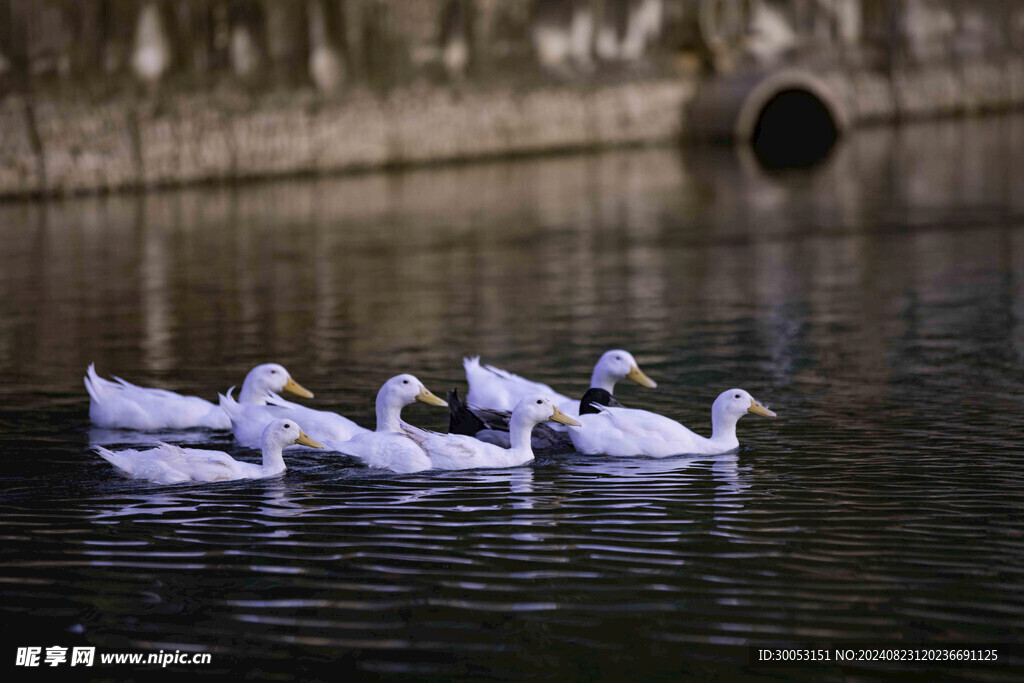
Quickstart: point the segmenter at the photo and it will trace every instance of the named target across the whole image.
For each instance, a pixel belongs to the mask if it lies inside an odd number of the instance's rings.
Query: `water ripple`
[[[175,649],[216,653],[215,672],[277,680],[390,678],[606,680],[756,679],[875,680],[875,669],[768,669],[748,665],[746,645],[767,641],[818,643],[1024,643],[1024,468],[1020,468],[1021,363],[1024,358],[1024,209],[1020,201],[1020,118],[983,133],[972,123],[864,131],[822,169],[797,176],[764,175],[724,153],[653,150],[400,175],[80,200],[0,209],[0,449],[5,460],[0,493],[0,611],[23,645],[90,644],[106,650]],[[434,391],[464,384],[459,359],[470,353],[572,392],[582,391],[598,353],[628,347],[660,385],[655,392],[623,382],[615,393],[627,405],[661,411],[707,435],[710,403],[721,389],[739,384],[779,411],[779,420],[742,419],[738,452],[657,459],[543,454],[529,466],[504,470],[401,475],[369,470],[349,458],[305,451],[286,454],[288,473],[268,480],[160,487],[119,478],[89,447],[172,441],[225,450],[252,463],[260,456],[206,430],[150,435],[90,428],[81,375],[88,362],[136,381],[213,398],[258,362],[279,360],[318,395],[310,404],[372,425],[374,392],[385,377],[412,369]],[[1024,661],[1008,651],[1009,668],[924,671],[921,677],[996,680]],[[943,170],[960,163],[968,138],[992,160],[948,175],[973,181],[947,184]],[[412,405],[406,419],[442,429],[445,413]]]

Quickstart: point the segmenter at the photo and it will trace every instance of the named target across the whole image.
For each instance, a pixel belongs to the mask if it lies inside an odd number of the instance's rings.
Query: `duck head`
[[[603,389],[611,393],[614,389],[615,383],[623,379],[629,379],[647,388],[656,388],[658,384],[641,371],[633,356],[627,351],[619,349],[605,352],[595,366],[591,381],[591,388]]]
[[[570,426],[581,426],[579,422],[560,411],[551,400],[541,395],[533,395],[525,397],[519,401],[513,411],[509,425],[509,437],[512,450],[523,451],[531,451],[531,434],[535,425],[549,420]]]
[[[579,422],[564,413],[549,399],[540,395],[535,395],[522,398],[513,411],[513,420],[519,418],[526,423],[537,424],[546,421],[552,421],[571,426],[580,426]]]
[[[596,388],[590,388],[583,396],[580,403],[579,415],[598,413],[599,409],[594,405],[622,407],[621,405],[607,390]]]
[[[712,408],[713,424],[720,420],[734,423],[745,415],[749,413],[772,418],[776,417],[776,413],[768,409],[743,389],[734,388],[721,393],[716,399]]]
[[[325,447],[305,434],[295,421],[290,419],[280,419],[270,422],[264,430],[262,440],[264,447],[270,445],[279,449],[297,444],[321,449]]]
[[[439,407],[448,407],[447,403],[428,390],[413,374],[400,374],[388,380],[379,390],[376,401],[377,423],[377,431],[397,431],[400,427],[400,417],[401,409],[417,401]]]
[[[428,390],[413,374],[400,374],[388,380],[382,387],[379,393],[386,394],[394,400],[400,402],[403,407],[418,401],[430,405],[441,407],[448,407],[447,403]]]
[[[305,398],[312,398],[314,394],[297,383],[282,365],[274,363],[267,363],[255,367],[247,374],[240,396],[241,401],[246,402],[246,398],[253,396],[266,396],[271,393],[287,392]]]

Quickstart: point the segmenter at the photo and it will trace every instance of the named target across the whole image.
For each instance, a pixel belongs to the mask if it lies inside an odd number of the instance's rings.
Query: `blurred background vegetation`
[[[381,90],[419,81],[485,84],[489,81],[541,76],[567,82],[599,78],[641,78],[649,73],[719,71],[791,61],[842,61],[872,68],[887,68],[902,62],[925,63],[990,56],[994,53],[1018,51],[1024,43],[1024,3],[985,0],[0,0],[0,91],[138,83],[200,89],[227,83],[257,89],[313,87],[325,93],[337,93],[354,84]]]

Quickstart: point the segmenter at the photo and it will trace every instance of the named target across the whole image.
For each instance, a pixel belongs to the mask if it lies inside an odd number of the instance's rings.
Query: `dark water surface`
[[[283,680],[333,672],[338,677],[552,678],[837,677],[838,667],[776,668],[748,665],[747,645],[760,642],[989,644],[1024,643],[1024,480],[1020,429],[1024,389],[1024,118],[989,119],[859,131],[815,172],[771,176],[731,150],[639,151],[353,178],[0,206],[0,524],[0,613],[6,630],[0,658],[13,661],[15,646],[94,645],[101,651],[204,650],[214,663],[178,671]],[[163,487],[124,480],[89,450],[90,441],[112,438],[90,430],[82,374],[93,360],[101,373],[213,398],[261,361],[279,361],[318,395],[312,403],[372,425],[373,396],[383,379],[412,371],[437,393],[464,382],[460,358],[470,353],[577,395],[603,349],[632,350],[659,389],[623,386],[619,396],[630,405],[664,412],[707,434],[710,403],[721,390],[740,385],[779,412],[779,420],[743,419],[740,452],[715,457],[652,459],[551,456],[517,469],[400,476],[368,470],[341,456],[295,453],[285,476],[261,481]],[[1012,669],[980,665],[964,668],[932,667],[930,672],[984,680],[1012,675]],[[196,432],[181,437],[256,459],[221,433]],[[405,413],[413,423],[442,428],[444,412],[417,405]],[[146,676],[144,668],[92,669],[95,676]],[[867,679],[892,673],[856,667],[845,671]]]

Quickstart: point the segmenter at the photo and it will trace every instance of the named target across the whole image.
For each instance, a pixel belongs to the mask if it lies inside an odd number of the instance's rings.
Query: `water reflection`
[[[673,152],[657,151],[243,188],[69,201],[58,205],[8,205],[0,210],[6,258],[0,285],[8,315],[0,328],[0,371],[63,386],[93,359],[104,369],[212,392],[238,382],[248,365],[271,356],[295,360],[295,371],[337,391],[370,389],[386,373],[426,356],[429,373],[450,368],[460,352],[479,351],[504,359],[532,359],[553,344],[582,343],[595,350],[615,338],[644,352],[665,353],[649,340],[698,331],[699,326],[772,307],[758,333],[770,358],[786,358],[785,340],[800,329],[792,307],[837,310],[853,288],[864,288],[855,325],[885,318],[883,308],[909,288],[941,288],[957,275],[957,264],[991,268],[1013,258],[1015,241],[997,234],[1008,212],[1020,211],[1021,162],[1004,151],[1024,135],[1019,117],[862,131],[847,141],[818,173],[779,177],[732,158],[732,152],[693,150],[679,163]],[[856,362],[875,368],[884,361],[884,335],[865,335]],[[586,355],[579,365],[547,370],[566,382],[586,377]],[[904,236],[898,226],[922,220],[931,228]],[[823,338],[811,339],[820,354],[836,336],[821,327]],[[561,323],[553,332],[537,329],[549,313]]]
[[[204,429],[178,430],[171,430],[140,433],[134,430],[101,428],[90,426],[88,430],[88,443],[104,446],[119,445],[126,445],[139,448],[146,446],[152,447],[162,442],[181,445],[221,443],[227,447],[231,442],[230,434],[218,433],[214,434]]]

